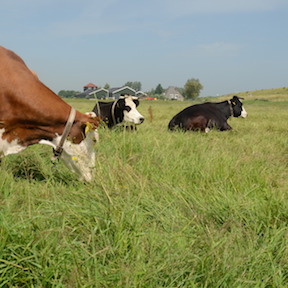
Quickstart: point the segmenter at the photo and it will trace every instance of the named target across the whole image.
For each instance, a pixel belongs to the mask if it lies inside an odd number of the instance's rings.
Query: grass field
[[[178,287],[288,287],[288,125],[288,101],[276,101],[247,100],[243,103],[249,115],[247,119],[232,119],[228,121],[234,130],[227,132],[212,131],[207,134],[196,133],[168,132],[167,125],[172,116],[191,103],[183,102],[142,101],[138,110],[147,118],[136,132],[99,130],[100,141],[97,145],[97,163],[94,182],[87,184],[81,182],[61,163],[53,169],[50,163],[51,149],[37,144],[16,155],[10,155],[2,161],[0,172],[0,238],[0,287]],[[83,112],[88,111],[95,105],[92,101],[69,100],[71,105]],[[148,109],[152,109],[153,119],[149,117]]]
[[[238,93],[234,93],[222,96],[217,98],[223,100],[229,99],[226,97],[229,97],[235,95],[235,94],[245,98],[246,100],[250,100],[279,101],[288,101],[288,87],[283,87],[281,88],[267,89],[263,89],[259,90],[242,92]]]

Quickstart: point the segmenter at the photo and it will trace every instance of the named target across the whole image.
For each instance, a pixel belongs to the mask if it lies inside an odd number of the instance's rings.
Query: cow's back
[[[106,102],[98,101],[94,107],[92,111],[98,116],[101,116],[101,118],[105,118],[110,116],[111,112],[111,109],[114,102]]]
[[[15,53],[3,47],[0,47],[0,104],[0,120],[5,118],[7,122],[11,117],[18,123],[23,122],[25,116],[25,121],[29,121],[34,123],[41,119],[45,125],[51,122],[51,117],[48,115],[59,115],[59,119],[55,121],[61,121],[63,113],[69,114],[70,106],[65,102],[45,85],[35,76],[35,72],[33,72],[28,68],[23,60]],[[19,115],[18,111],[23,111]]]

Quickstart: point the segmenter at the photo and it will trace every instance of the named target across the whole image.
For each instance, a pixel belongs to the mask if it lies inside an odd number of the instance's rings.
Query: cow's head
[[[131,122],[135,124],[140,124],[144,122],[144,117],[138,112],[137,107],[139,105],[139,101],[137,97],[135,97],[128,95],[123,95],[125,96],[121,96],[117,102],[117,109],[119,109],[121,114],[123,114],[119,117],[124,119],[122,120],[126,122]]]
[[[96,154],[95,149],[95,144],[98,140],[98,136],[97,127],[99,123],[98,119],[94,117],[96,113],[90,112],[84,115],[88,117],[80,120],[82,121],[75,121],[70,133],[67,139],[63,145],[63,151],[61,157],[65,164],[70,170],[78,175],[80,179],[89,182],[93,180],[94,176],[93,170],[95,166],[95,158]],[[47,144],[51,146],[55,149],[57,145],[60,141],[62,135],[57,135],[52,141],[42,140],[38,143],[43,144]]]
[[[95,158],[96,154],[95,149],[95,144],[98,140],[99,137],[96,129],[99,123],[96,117],[95,113],[91,112],[86,113],[88,118],[79,123],[80,127],[76,126],[76,130],[82,137],[82,141],[79,143],[73,143],[73,139],[69,139],[72,141],[66,141],[63,148],[62,158],[67,167],[77,174],[82,179],[89,182],[94,179],[93,170],[95,166]]]
[[[69,169],[70,169],[79,176],[80,179],[89,182],[93,180],[94,176],[93,170],[95,167],[95,156],[96,158],[95,145],[97,138],[98,140],[98,135],[97,131],[92,130],[88,132],[87,131],[85,139],[78,144],[74,144],[70,141],[66,141],[63,148],[64,148],[61,158]]]
[[[239,97],[235,95],[231,100],[230,98],[230,103],[231,103],[233,111],[233,116],[236,117],[241,117],[245,118],[249,115],[248,114],[245,109],[240,99],[245,99],[240,97]]]

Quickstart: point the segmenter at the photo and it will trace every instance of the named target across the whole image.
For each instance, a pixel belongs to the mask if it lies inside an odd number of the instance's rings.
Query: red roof
[[[92,83],[89,83],[84,86],[85,87],[96,87],[97,89],[98,86]]]

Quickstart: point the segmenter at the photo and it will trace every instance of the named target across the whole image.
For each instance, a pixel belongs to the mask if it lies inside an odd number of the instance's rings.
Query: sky
[[[284,87],[288,87],[288,16],[288,0],[100,0],[51,0],[47,1],[33,0],[10,0],[1,2],[0,17],[0,45],[12,50],[24,60],[28,67],[37,73],[41,81],[56,93],[62,90],[71,90],[82,91],[84,85],[90,82],[102,87],[107,83],[112,87],[122,87],[126,82],[141,81],[143,91],[154,90],[159,83],[164,89],[170,86],[183,87],[188,79],[198,79],[203,86],[200,96],[214,96],[253,90]]]

